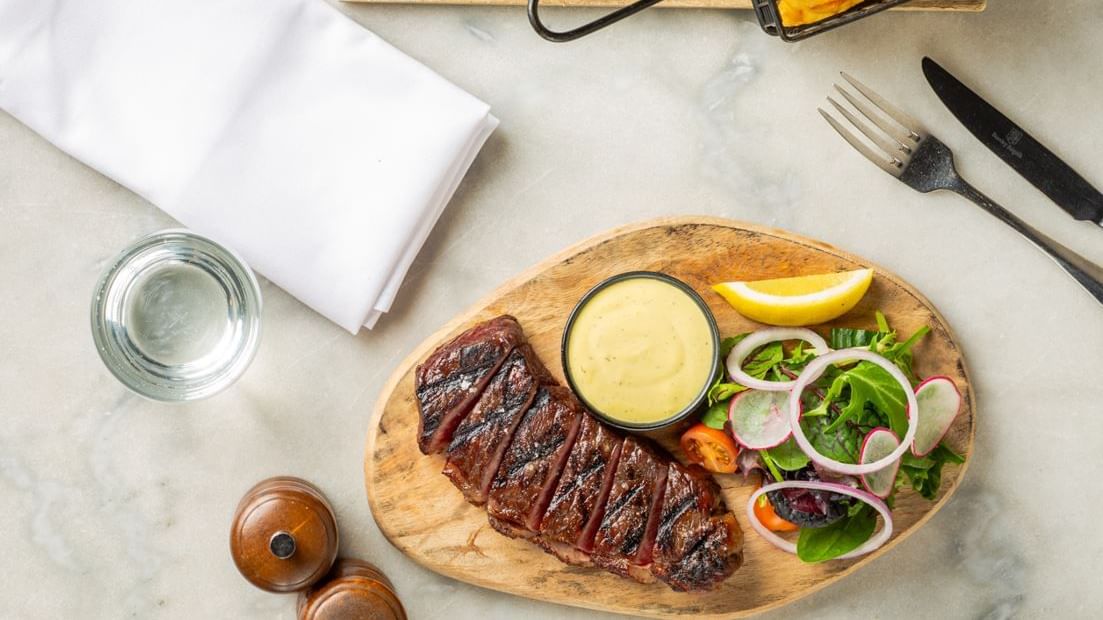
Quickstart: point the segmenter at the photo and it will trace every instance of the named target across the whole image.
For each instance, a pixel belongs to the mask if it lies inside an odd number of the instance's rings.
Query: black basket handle
[[[793,27],[784,26],[777,5],[777,0],[752,0],[752,7],[761,26],[766,33],[777,36],[788,42],[798,41],[892,7],[906,3],[911,0],[869,0],[849,10],[817,23]],[[535,31],[545,39],[556,42],[565,42],[574,40],[595,32],[656,4],[662,0],[638,0],[597,19],[570,30],[562,31],[551,30],[539,18],[539,0],[528,0],[528,18]]]
[[[556,31],[549,28],[542,22],[539,16],[539,0],[528,0],[528,17],[531,25],[538,34],[549,41],[558,42],[565,42],[574,40],[602,29],[658,3],[662,0],[639,0],[605,15],[595,20],[572,29],[564,31]]]

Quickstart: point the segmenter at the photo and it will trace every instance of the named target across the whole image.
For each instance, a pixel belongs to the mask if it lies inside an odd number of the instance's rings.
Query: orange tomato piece
[[[775,532],[789,532],[799,530],[799,526],[780,517],[776,513],[766,494],[763,494],[755,501],[754,512],[756,518],[768,529]]]
[[[699,423],[688,430],[682,435],[680,443],[683,451],[691,462],[701,465],[710,472],[719,473],[734,473],[738,467],[737,458],[739,454],[739,449],[729,434],[722,430],[715,429]]]

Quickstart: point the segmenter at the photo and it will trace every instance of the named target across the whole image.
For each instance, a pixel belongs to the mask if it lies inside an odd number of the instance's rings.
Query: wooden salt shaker
[[[340,559],[327,579],[300,594],[298,608],[299,620],[406,620],[407,616],[388,579],[375,567],[367,562],[351,559]]]
[[[242,575],[255,586],[270,592],[292,592],[304,590],[314,584],[329,572],[336,558],[338,547],[338,531],[332,509],[323,494],[307,481],[292,477],[274,477],[260,482],[247,492],[240,502],[234,517],[231,532],[231,551],[234,561]]]

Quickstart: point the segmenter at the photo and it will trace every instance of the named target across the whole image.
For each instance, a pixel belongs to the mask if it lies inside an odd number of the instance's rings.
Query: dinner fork
[[[1098,301],[1103,305],[1103,268],[1037,230],[1001,206],[963,179],[956,170],[952,151],[945,144],[923,129],[916,120],[843,71],[842,77],[861,97],[835,83],[834,88],[870,123],[865,122],[833,98],[827,98],[834,109],[870,141],[866,144],[840,121],[823,109],[818,110],[828,123],[854,148],[872,162],[910,187],[922,193],[943,190],[952,191],[968,199],[1018,232],[1051,257]],[[882,112],[874,111],[870,104]]]

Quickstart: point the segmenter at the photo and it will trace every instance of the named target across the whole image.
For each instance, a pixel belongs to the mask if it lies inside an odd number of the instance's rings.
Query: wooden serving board
[[[945,11],[965,11],[976,12],[983,11],[986,7],[987,0],[913,0],[907,4],[892,10]],[[752,9],[752,0],[663,0],[654,6],[662,8]],[[443,4],[466,5],[521,6],[528,4],[526,0],[342,0],[348,2],[383,4]],[[629,0],[542,0],[541,5],[576,7],[612,7],[626,5]]]
[[[379,397],[369,428],[365,457],[366,487],[373,516],[387,539],[413,560],[434,571],[476,585],[536,599],[589,608],[654,617],[742,617],[785,604],[828,585],[888,551],[929,519],[957,488],[966,467],[947,466],[937,502],[928,502],[909,490],[898,494],[894,516],[896,528],[890,543],[863,559],[807,565],[766,543],[749,527],[744,506],[754,487],[737,475],[718,476],[727,505],[735,514],[746,536],[744,566],[715,590],[703,593],[677,593],[660,583],[644,585],[598,570],[567,566],[530,543],[506,538],[489,527],[484,509],[470,505],[442,474],[443,456],[422,456],[416,445],[418,416],[414,393],[414,367],[436,347],[474,323],[508,312],[518,318],[538,355],[561,381],[560,339],[569,311],[587,290],[608,276],[635,269],[667,272],[691,284],[709,304],[725,336],[761,327],[735,313],[708,285],[719,281],[760,279],[870,267],[877,273],[863,302],[832,325],[870,328],[875,325],[874,312],[880,308],[903,337],[926,324],[933,330],[915,349],[916,371],[922,376],[942,374],[952,377],[964,395],[964,409],[946,438],[951,447],[968,457],[973,449],[976,405],[960,349],[944,320],[924,297],[898,277],[862,259],[825,244],[781,231],[711,217],[665,218],[617,229],[580,243],[522,273],[431,335],[400,364]],[[676,432],[656,438],[678,456]]]

